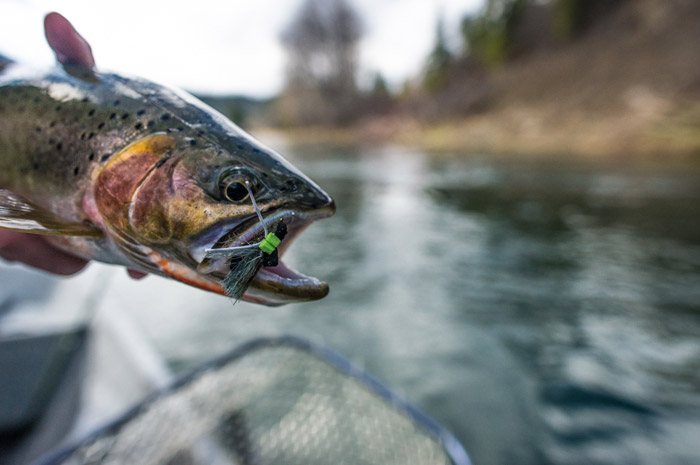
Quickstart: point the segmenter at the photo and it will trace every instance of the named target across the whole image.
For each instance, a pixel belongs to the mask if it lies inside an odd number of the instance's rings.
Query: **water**
[[[465,445],[476,464],[676,464],[700,462],[700,242],[700,169],[697,165],[626,161],[596,162],[534,158],[514,160],[474,155],[428,154],[399,147],[369,148],[281,147],[291,160],[335,197],[339,209],[335,217],[315,224],[295,243],[286,260],[300,270],[328,280],[332,294],[320,302],[272,309],[245,304],[233,306],[225,299],[155,277],[139,282],[129,280],[121,270],[103,283],[102,299],[132,315],[176,370],[183,370],[255,336],[294,333],[328,344],[353,359],[452,430]]]
[[[335,196],[339,206],[338,219],[320,225],[309,241],[331,242],[319,252],[307,245],[305,265],[328,277],[335,294],[319,305],[332,321],[322,327],[310,308],[296,314],[315,332],[354,356],[452,428],[478,463],[692,463],[700,461],[700,331],[700,171],[656,162],[637,167],[624,163],[599,164],[544,160],[513,161],[483,157],[433,157],[396,148],[336,155],[321,154],[303,165]]]

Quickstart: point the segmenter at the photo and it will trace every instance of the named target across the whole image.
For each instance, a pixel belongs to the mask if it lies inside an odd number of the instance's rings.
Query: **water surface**
[[[320,302],[274,309],[231,304],[202,294],[175,307],[141,313],[163,351],[177,367],[188,366],[251,336],[289,332],[323,341],[350,356],[452,429],[479,464],[643,463],[697,463],[700,459],[700,244],[700,169],[659,162],[598,162],[537,159],[513,160],[474,155],[432,155],[402,148],[342,149],[292,147],[284,150],[298,166],[325,188],[338,202],[338,215],[311,227],[290,252],[289,261],[303,271],[325,278],[331,284],[331,296]]]
[[[293,333],[326,343],[356,361],[456,433],[477,464],[700,463],[700,169],[692,164],[670,164],[662,160],[640,163],[624,160],[605,162],[534,158],[516,160],[476,155],[430,154],[399,147],[363,148],[281,147],[283,152],[337,200],[337,216],[313,225],[291,249],[287,260],[300,270],[326,279],[332,288],[329,297],[319,302],[272,309],[247,304],[231,305],[228,300],[152,276],[143,282],[129,281],[121,271],[105,284],[104,299],[132,314],[176,370],[183,370],[255,336]]]

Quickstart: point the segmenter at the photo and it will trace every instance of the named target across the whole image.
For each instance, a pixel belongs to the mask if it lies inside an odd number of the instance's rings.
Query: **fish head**
[[[145,271],[156,272],[205,289],[223,293],[220,283],[229,272],[230,265],[226,259],[211,259],[206,256],[209,249],[253,244],[263,239],[265,229],[255,210],[251,193],[261,213],[265,225],[270,231],[275,223],[284,222],[289,232],[278,248],[280,259],[295,238],[314,221],[331,216],[335,210],[334,202],[329,195],[280,155],[243,133],[219,138],[194,138],[172,133],[156,133],[135,142],[113,156],[96,177],[94,191],[95,202],[104,224],[121,250]],[[315,278],[304,275],[288,267],[281,260],[277,266],[261,268],[251,282],[242,299],[268,305],[317,300],[328,294],[328,285]]]

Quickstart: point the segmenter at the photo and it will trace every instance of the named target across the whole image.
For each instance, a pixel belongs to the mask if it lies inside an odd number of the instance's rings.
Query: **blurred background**
[[[60,279],[3,263],[0,334],[31,331],[26,322],[40,319],[43,325],[70,325],[107,306],[129,314],[174,370],[181,372],[255,336],[293,333],[326,343],[356,361],[452,430],[479,464],[699,463],[700,423],[700,26],[700,3],[694,0],[400,0],[331,0],[198,2],[183,9],[170,3],[123,1],[118,4],[5,0],[0,5],[0,50],[37,66],[53,62],[41,29],[41,16],[51,8],[65,14],[91,43],[99,66],[185,87],[281,152],[332,195],[339,206],[335,217],[312,226],[288,253],[291,266],[329,281],[332,293],[321,302],[270,309],[228,300],[155,277],[132,282],[121,269],[95,264],[76,278]]]

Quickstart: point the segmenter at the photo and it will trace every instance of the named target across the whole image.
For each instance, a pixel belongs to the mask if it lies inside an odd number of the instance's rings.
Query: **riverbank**
[[[581,156],[591,158],[630,157],[653,157],[700,158],[700,103],[671,111],[667,110],[663,101],[655,100],[653,96],[632,94],[630,107],[634,107],[636,100],[647,99],[646,109],[597,115],[580,113],[561,116],[546,108],[534,106],[509,107],[463,119],[431,124],[425,124],[411,118],[398,116],[377,117],[348,128],[311,127],[290,129],[268,128],[257,128],[252,131],[264,138],[272,133],[277,133],[296,144],[366,145],[371,144],[397,144],[434,151],[520,155]]]
[[[486,68],[475,65],[467,56],[454,62],[443,88],[429,92],[414,83],[413,90],[399,96],[388,110],[359,117],[356,123],[347,128],[301,128],[283,131],[287,137],[297,143],[395,143],[437,151],[508,154],[536,154],[596,157],[685,156],[700,158],[700,62],[695,44],[700,43],[699,3],[685,0],[668,1],[639,0],[622,2],[583,33],[566,41],[547,36],[539,42],[530,36],[530,49],[497,66]],[[536,13],[547,13],[546,7],[533,7],[531,18],[523,18],[524,24],[537,25]]]

